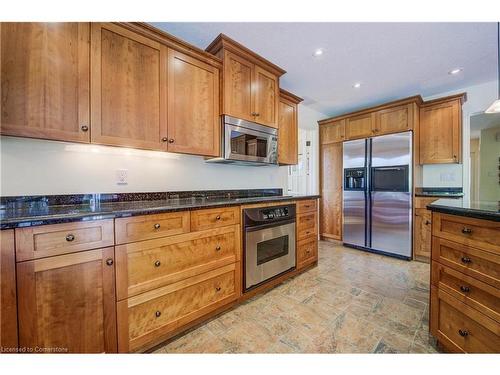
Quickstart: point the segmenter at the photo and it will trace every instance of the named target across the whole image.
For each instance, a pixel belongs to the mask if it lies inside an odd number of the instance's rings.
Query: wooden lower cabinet
[[[118,302],[117,307],[118,335],[118,347],[120,352],[136,351],[155,342],[158,343],[167,339],[177,333],[179,329],[193,321],[216,310],[221,307],[234,301],[239,297],[241,288],[240,277],[240,263],[238,262],[192,277],[170,285]]]
[[[429,263],[431,254],[431,233],[432,215],[431,211],[421,208],[419,209],[415,209],[414,231],[414,235],[413,250],[414,248],[413,259]]]
[[[103,352],[116,352],[117,346],[115,302],[114,251],[113,247],[99,249],[17,263],[18,316],[19,322],[19,347],[42,352],[98,353]]]
[[[0,232],[0,323],[0,345],[6,353],[18,346],[17,317],[16,284],[14,230],[4,230]]]
[[[342,211],[343,163],[343,147],[342,143],[329,143],[320,145],[320,160],[321,164],[320,173],[320,187],[321,191],[320,208],[320,234],[322,238],[342,240],[342,231],[343,217]]]
[[[296,266],[298,270],[302,269],[317,262],[318,258],[318,209],[317,200],[297,201],[297,207],[296,238],[297,242],[296,249]]]
[[[311,237],[311,238],[299,241],[297,244],[297,269],[301,269],[317,261],[318,257],[318,241],[316,237]]]

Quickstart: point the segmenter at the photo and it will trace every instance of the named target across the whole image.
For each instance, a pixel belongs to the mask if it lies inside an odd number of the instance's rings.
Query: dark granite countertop
[[[79,221],[97,220],[140,215],[209,208],[248,204],[319,198],[319,195],[299,195],[237,196],[231,197],[226,190],[226,195],[222,196],[213,195],[205,196],[200,193],[194,196],[186,197],[181,194],[176,194],[177,197],[172,198],[168,195],[163,199],[126,200],[106,202],[75,204],[46,204],[47,200],[51,201],[51,196],[45,197],[44,201],[16,204],[3,204],[0,210],[0,221],[1,229],[5,229]],[[140,193],[157,199],[158,195]],[[15,197],[20,201],[23,197]]]
[[[432,211],[455,215],[464,216],[495,221],[500,221],[500,202],[476,201],[469,201],[462,198],[457,199],[439,199],[426,207]]]
[[[420,188],[416,187],[415,190],[415,196],[420,197],[435,197],[440,198],[438,197],[448,198],[455,197],[453,198],[459,197],[463,197],[463,192],[462,188]]]

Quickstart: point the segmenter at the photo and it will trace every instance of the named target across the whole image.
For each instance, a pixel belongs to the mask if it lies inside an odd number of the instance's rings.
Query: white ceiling
[[[286,70],[286,74],[281,78],[280,85],[305,99],[304,104],[330,116],[404,97],[419,94],[424,97],[496,79],[496,23],[242,23],[152,23],[157,27],[203,49],[221,32],[241,43]],[[325,52],[321,58],[313,58],[313,51],[318,48],[324,48]],[[462,73],[450,76],[447,72],[456,67],[464,68]],[[362,83],[361,88],[355,89],[351,86],[358,81]]]

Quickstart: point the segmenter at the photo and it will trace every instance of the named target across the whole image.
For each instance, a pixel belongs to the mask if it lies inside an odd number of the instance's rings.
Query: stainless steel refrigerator
[[[410,260],[412,252],[412,132],[401,133],[343,142],[343,241],[345,245]]]

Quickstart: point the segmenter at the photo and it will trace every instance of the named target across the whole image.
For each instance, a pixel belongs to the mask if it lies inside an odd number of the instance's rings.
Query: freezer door
[[[366,139],[361,140],[347,141],[343,143],[343,168],[357,168],[366,166]]]
[[[366,242],[365,237],[366,227],[365,223],[366,217],[365,191],[343,191],[343,242],[347,244],[366,247]]]
[[[406,132],[402,133],[373,137],[371,140],[371,167],[387,166],[412,165],[412,132]]]
[[[410,258],[411,254],[412,238],[411,196],[411,192],[371,192],[371,247],[372,249]]]

